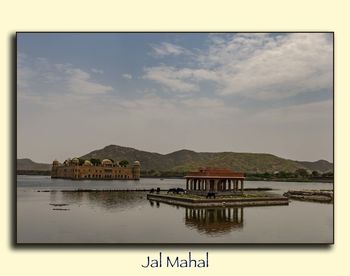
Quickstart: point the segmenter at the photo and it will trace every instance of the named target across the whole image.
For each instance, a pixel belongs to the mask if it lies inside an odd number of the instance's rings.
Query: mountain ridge
[[[324,172],[333,171],[333,164],[325,160],[309,161],[299,161],[281,158],[272,154],[266,153],[231,152],[227,151],[221,152],[197,152],[192,150],[184,149],[165,154],[140,150],[130,147],[125,147],[111,144],[103,148],[94,150],[79,157],[84,159],[97,158],[101,159],[108,158],[118,161],[123,160],[127,160],[131,163],[136,160],[141,161],[141,169],[144,171],[153,170],[158,171],[185,172],[198,169],[198,167],[223,167],[231,169],[235,171],[252,173],[284,171],[293,172],[298,169],[305,169],[310,171],[314,171]],[[50,164],[35,163],[29,159],[17,159],[17,170],[25,170],[30,169],[30,164],[37,168],[51,168]],[[27,160],[27,162],[21,161],[18,160]],[[35,164],[30,163],[29,160]],[[24,167],[23,163],[26,163]]]

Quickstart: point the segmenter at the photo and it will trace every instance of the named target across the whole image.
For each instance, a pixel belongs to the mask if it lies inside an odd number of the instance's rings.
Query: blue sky
[[[60,160],[70,157],[82,155],[92,150],[112,144],[134,147],[143,150],[166,153],[185,148],[200,151],[265,152],[296,160],[311,160],[326,159],[332,162],[333,148],[332,102],[333,54],[332,34],[312,33],[287,34],[211,33],[80,33],[19,33],[18,38],[18,88],[18,157],[28,157],[41,162],[50,162],[56,158]]]

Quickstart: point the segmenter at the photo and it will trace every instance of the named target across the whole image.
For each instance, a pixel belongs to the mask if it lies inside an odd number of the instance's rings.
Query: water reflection
[[[234,208],[185,208],[185,225],[190,228],[197,229],[200,233],[204,233],[208,235],[216,235],[225,233],[242,228],[243,226],[244,212],[242,207],[238,208],[236,207]]]
[[[184,207],[177,205],[170,205],[178,209],[184,209],[184,223],[186,227],[192,229],[196,229],[199,233],[211,236],[216,236],[229,233],[229,232],[237,230],[242,229],[244,224],[244,207],[204,207],[200,208],[190,207]],[[160,204],[158,201],[149,200],[150,206],[159,208]],[[166,202],[165,205],[170,206]]]
[[[62,193],[62,201],[67,203],[74,204],[86,203],[91,206],[96,206],[101,207],[108,210],[119,208],[129,208],[133,207],[138,206],[141,201],[145,200],[145,194],[141,192],[124,192],[98,191],[90,192],[66,191]]]
[[[84,192],[62,192],[64,193],[60,193],[62,197],[63,202],[78,204],[80,204],[83,200],[84,196]],[[54,194],[58,192],[52,191],[51,190],[50,194]]]

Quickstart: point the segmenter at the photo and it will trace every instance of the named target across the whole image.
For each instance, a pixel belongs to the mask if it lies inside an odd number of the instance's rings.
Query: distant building
[[[231,170],[223,168],[222,169],[216,168],[201,168],[196,172],[190,172],[185,176],[186,180],[186,189],[189,191],[201,191],[224,192],[239,192],[243,193],[244,187],[244,174],[242,173],[232,172]]]
[[[101,180],[110,180],[114,179],[131,180],[140,180],[140,161],[135,161],[131,167],[122,167],[117,164],[114,164],[111,160],[107,159],[102,160],[101,164],[97,165],[93,165],[89,160],[84,161],[83,165],[78,163],[80,163],[78,158],[71,159],[65,160],[63,164],[60,164],[57,160],[53,161],[52,168],[51,178],[62,178],[78,180],[88,179]]]

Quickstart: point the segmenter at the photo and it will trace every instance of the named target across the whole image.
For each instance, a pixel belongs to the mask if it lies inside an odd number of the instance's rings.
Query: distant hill
[[[209,152],[197,152],[189,150],[181,150],[166,154],[161,154],[152,152],[142,151],[133,148],[114,145],[110,145],[101,149],[93,151],[80,157],[84,159],[97,158],[101,159],[106,158],[110,158],[114,160],[128,160],[130,163],[136,160],[140,161],[142,170],[168,171],[179,172],[185,172],[198,169],[198,167],[222,167],[229,168],[235,171],[242,172],[265,172],[286,171],[293,172],[298,169],[316,170],[322,172],[333,171],[333,164],[324,160],[313,162],[300,162],[281,158],[271,154],[261,153],[246,153],[224,152],[211,153]]]
[[[303,161],[295,161],[281,158],[271,154],[261,153],[250,153],[218,152],[214,153],[208,152],[197,152],[189,150],[181,150],[166,154],[162,154],[138,150],[133,148],[114,145],[110,145],[101,149],[95,150],[80,157],[84,159],[97,158],[101,159],[110,158],[116,161],[127,160],[131,163],[136,160],[141,161],[141,171],[148,171],[152,170],[162,172],[187,172],[192,170],[196,170],[200,167],[220,167],[229,168],[236,172],[255,173],[273,172],[280,171],[293,172],[298,169],[305,169],[311,171],[318,171],[322,173],[327,172],[333,172],[333,164],[325,160],[321,160],[313,162]],[[17,171],[47,171],[51,170],[51,164],[37,163],[27,158],[23,159],[17,159]]]
[[[302,165],[306,168],[311,171],[328,172],[330,171],[333,172],[333,164],[325,160],[319,160],[314,162],[304,161],[298,161],[298,163]]]
[[[22,159],[17,159],[17,171],[47,171],[51,170],[51,164],[39,163],[37,163],[28,158],[24,158]]]

